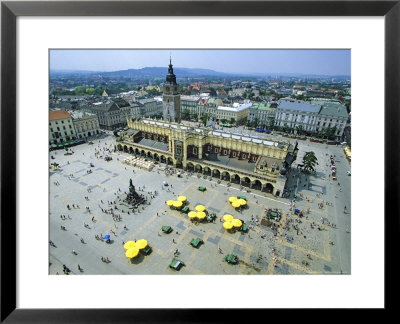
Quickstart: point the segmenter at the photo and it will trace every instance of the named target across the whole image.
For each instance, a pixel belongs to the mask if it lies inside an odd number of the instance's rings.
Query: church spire
[[[176,85],[176,77],[174,73],[173,72],[173,67],[171,57],[170,55],[170,63],[168,69],[168,73],[166,77],[167,84],[168,83],[174,85]]]

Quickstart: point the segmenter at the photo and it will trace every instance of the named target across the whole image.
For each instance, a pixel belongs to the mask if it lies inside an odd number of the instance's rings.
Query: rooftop
[[[72,118],[71,114],[69,113],[65,110],[54,110],[49,112],[49,120],[57,120],[61,119]]]
[[[279,105],[278,105],[277,109],[282,110],[292,110],[304,112],[317,113],[320,111],[321,107],[320,105],[314,105],[300,101],[294,101],[296,102],[288,101],[280,101]]]
[[[200,98],[200,96],[194,96],[186,95],[182,95],[181,97],[181,101],[198,101]]]
[[[254,103],[251,108],[253,109],[262,110],[273,110],[276,109],[271,107],[271,103],[263,102],[261,103]]]
[[[159,150],[168,151],[168,143],[161,142],[150,139],[148,139],[142,138],[138,143],[138,144],[154,148]]]
[[[250,103],[239,105],[238,103],[234,103],[232,107],[218,106],[217,110],[231,111],[238,112],[239,112],[246,109],[250,108],[252,105],[252,103]]]
[[[233,139],[240,140],[247,142],[251,142],[259,144],[262,144],[266,146],[273,146],[283,148],[288,144],[281,141],[273,141],[265,140],[261,137],[252,135],[236,133],[231,133],[227,131],[215,130],[210,129],[212,128],[200,128],[187,126],[173,123],[169,123],[161,121],[157,121],[149,119],[142,119],[141,122],[147,124],[151,124],[156,125],[162,127],[173,128],[178,129],[184,131],[194,132],[205,135],[209,135],[220,136]]]
[[[151,102],[155,102],[156,100],[152,98],[147,98],[149,99],[142,99],[138,100],[139,103],[144,104]]]
[[[71,111],[70,113],[73,119],[82,119],[97,118],[97,115],[95,114],[79,111]]]
[[[330,102],[326,102],[322,107],[321,112],[320,110],[320,115],[324,115],[328,116],[339,117],[347,118],[348,117],[347,108],[343,105],[336,103]]]
[[[88,107],[89,109],[99,111],[104,111],[117,110],[120,108],[113,102],[108,102],[104,103],[95,103],[91,106]]]

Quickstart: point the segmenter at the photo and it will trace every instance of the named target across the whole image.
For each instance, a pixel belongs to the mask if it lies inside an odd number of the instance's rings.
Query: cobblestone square
[[[314,150],[319,162],[315,176],[296,173],[295,168],[289,176],[288,187],[292,189],[292,197],[283,198],[248,188],[241,189],[235,183],[228,187],[226,181],[217,184],[217,179],[198,177],[196,173],[179,177],[174,174],[166,176],[163,170],[166,164],[159,164],[150,172],[121,163],[129,153],[113,152],[111,162],[94,156],[94,149],[108,148],[113,150],[115,143],[111,136],[96,140],[93,145],[83,144],[72,148],[73,155],[64,155],[65,150],[52,151],[50,162],[58,162],[60,170],[50,171],[49,184],[49,201],[50,205],[49,226],[50,239],[57,247],[49,246],[49,274],[63,274],[63,263],[71,269],[71,274],[129,274],[188,275],[211,274],[262,274],[350,274],[350,213],[342,213],[345,204],[350,212],[350,177],[345,174],[351,168],[344,156],[342,147],[299,141],[298,164],[305,151]],[[114,221],[110,214],[103,213],[102,209],[110,208],[109,202],[118,200],[129,187],[130,178],[139,193],[158,192],[148,205],[134,213],[131,209],[117,210],[122,221]],[[265,208],[279,208],[282,212],[282,219],[274,224],[278,225],[275,238],[273,229],[257,223],[246,234],[238,232],[230,233],[223,229],[221,219],[223,215],[228,213],[248,224],[252,223],[252,217],[260,219],[265,215]],[[214,223],[192,223],[187,215],[167,206],[165,202],[180,195],[186,196],[191,211],[198,204],[203,204],[208,212],[214,212],[218,215]],[[154,250],[150,255],[140,256],[131,260],[126,258],[123,242],[144,238]],[[233,208],[228,201],[229,196],[245,195],[247,199],[247,207],[240,211]],[[329,172],[328,157],[335,154],[338,180],[333,182],[327,178]],[[295,207],[301,210],[310,209],[310,213],[300,219],[289,210],[289,204],[296,192]],[[179,253],[178,258],[186,264],[179,272],[168,268],[177,248]],[[240,259],[237,265],[228,264],[224,259],[225,255],[234,252]],[[199,237],[205,242],[197,248],[190,247],[190,240]],[[95,235],[111,235],[111,244],[96,239]],[[173,230],[169,235],[161,232],[162,225],[170,225]],[[108,257],[112,262],[104,264],[100,257]],[[196,189],[204,185],[207,189],[204,193]],[[292,218],[287,230],[284,222]],[[299,225],[299,234],[291,225]],[[163,180],[169,183],[168,187],[163,187]],[[83,270],[78,272],[78,263]],[[317,205],[323,202],[322,209]],[[78,255],[72,254],[73,248]],[[276,254],[271,253],[276,248]]]

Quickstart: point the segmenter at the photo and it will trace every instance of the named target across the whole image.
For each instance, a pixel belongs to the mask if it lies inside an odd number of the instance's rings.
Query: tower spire
[[[172,60],[170,55],[170,63],[168,69],[168,73],[166,77],[166,81],[171,84],[176,85],[176,77],[173,71]]]

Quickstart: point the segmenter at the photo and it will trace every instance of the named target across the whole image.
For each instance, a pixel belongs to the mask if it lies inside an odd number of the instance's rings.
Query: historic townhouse
[[[64,110],[54,110],[49,112],[49,145],[55,144],[59,144],[71,141],[76,139],[75,127],[74,126],[71,114]]]

